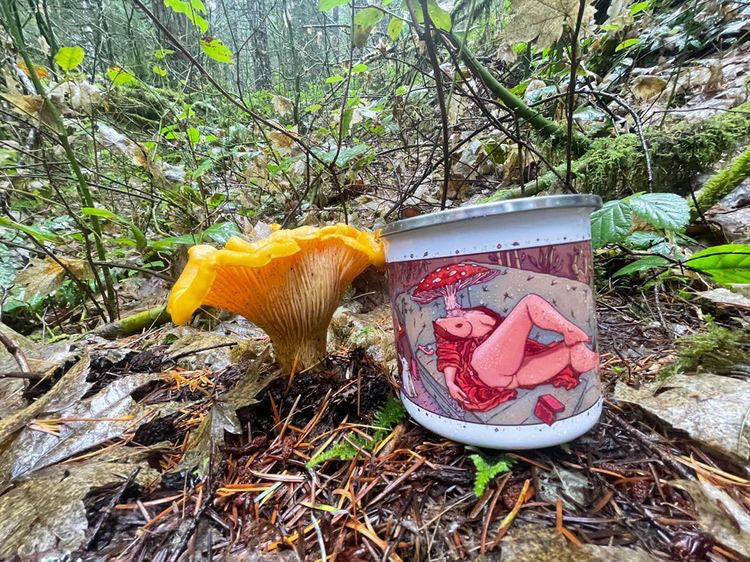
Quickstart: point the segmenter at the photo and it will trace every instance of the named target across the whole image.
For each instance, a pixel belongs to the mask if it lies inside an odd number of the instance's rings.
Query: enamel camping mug
[[[383,229],[403,402],[412,419],[439,435],[471,445],[502,449],[525,449],[551,446],[572,440],[589,430],[601,415],[602,401],[599,379],[590,214],[603,203],[595,195],[560,195],[512,200],[434,213],[398,221]]]

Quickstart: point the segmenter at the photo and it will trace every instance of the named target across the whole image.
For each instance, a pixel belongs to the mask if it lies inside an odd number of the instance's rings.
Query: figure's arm
[[[445,374],[446,385],[450,393],[453,398],[459,401],[467,401],[467,396],[455,382],[455,377],[457,373],[456,367],[448,366],[443,370],[444,376]]]

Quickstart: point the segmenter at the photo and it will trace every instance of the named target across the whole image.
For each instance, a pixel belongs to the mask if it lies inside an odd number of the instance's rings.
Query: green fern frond
[[[484,493],[489,483],[498,475],[509,471],[514,464],[514,460],[506,456],[502,456],[497,460],[490,464],[481,456],[477,454],[474,454],[469,457],[475,465],[476,472],[475,477],[474,492],[477,497],[481,497]]]
[[[373,425],[377,428],[371,441],[351,431],[344,440],[333,445],[328,449],[315,456],[307,462],[307,467],[311,468],[319,465],[329,460],[350,460],[356,457],[358,453],[358,448],[369,451],[373,450],[378,443],[383,440],[392,429],[406,417],[406,412],[400,400],[391,395],[385,404],[375,417]]]

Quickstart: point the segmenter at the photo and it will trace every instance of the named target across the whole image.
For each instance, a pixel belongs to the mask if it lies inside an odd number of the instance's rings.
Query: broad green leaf
[[[402,96],[408,92],[409,88],[409,87],[405,85],[400,85],[395,91],[395,95],[400,96]]]
[[[232,53],[226,45],[218,38],[214,38],[209,42],[202,38],[200,42],[201,48],[205,54],[214,60],[221,63],[228,64],[232,62]]]
[[[334,75],[327,78],[326,78],[325,82],[328,84],[333,84],[338,83],[345,80],[344,76],[338,75]]]
[[[686,227],[690,219],[690,209],[686,200],[678,195],[670,193],[645,193],[629,196],[627,200],[633,213],[655,228],[673,231],[681,231]]]
[[[207,158],[203,160],[192,174],[194,178],[200,177],[208,171],[213,168],[214,162],[211,158]]]
[[[0,227],[2,227],[17,231],[22,232],[32,237],[41,242],[59,242],[60,238],[52,233],[46,232],[34,227],[30,227],[16,222],[6,217],[0,216]]]
[[[130,72],[118,66],[114,66],[107,69],[107,75],[114,85],[119,86],[134,86],[138,83],[138,79]]]
[[[342,119],[342,125],[341,130],[344,137],[348,136],[353,115],[354,111],[353,108],[349,107],[343,112]]]
[[[369,68],[366,64],[362,63],[353,66],[352,69],[352,73],[355,74],[360,74],[366,72]]]
[[[336,7],[348,4],[348,0],[319,0],[319,11],[326,12],[331,10]]]
[[[113,212],[107,209],[88,207],[82,207],[82,216],[94,216],[111,220],[121,223],[128,224],[127,220]]]
[[[232,222],[221,222],[223,223],[218,223],[210,227],[204,231],[204,235],[218,243],[225,244],[233,236],[240,235],[241,233],[238,227]]]
[[[591,216],[592,226],[592,242],[595,248],[601,247],[607,244],[621,241],[627,236],[631,229],[632,225],[632,210],[626,200],[613,200],[604,204],[603,207],[593,212]]]
[[[395,17],[391,17],[388,25],[387,32],[392,41],[396,41],[402,32],[404,21]]]
[[[174,50],[168,49],[158,49],[153,52],[154,57],[161,60],[174,53]]]
[[[190,234],[174,237],[169,237],[159,240],[151,242],[149,245],[156,250],[168,250],[177,245],[194,245],[202,243],[202,237],[200,233],[198,234]]]
[[[156,74],[163,77],[167,75],[167,70],[162,67],[158,65],[153,65],[152,67],[152,71]]]
[[[615,53],[631,47],[641,42],[641,38],[631,38],[625,40],[618,44],[615,49]]]
[[[357,12],[354,19],[354,26],[373,27],[382,20],[384,16],[383,12],[373,7],[368,7]]]
[[[71,47],[61,47],[55,55],[54,60],[60,68],[66,71],[71,71],[80,65],[84,58],[85,54],[83,48],[76,46]]]
[[[135,240],[137,249],[141,250],[147,247],[147,240],[145,235],[141,229],[131,222],[129,226]]]
[[[200,131],[193,127],[187,128],[187,134],[190,141],[192,145],[196,145],[200,143],[201,137]]]
[[[726,244],[708,248],[697,253],[683,263],[689,267],[708,274],[719,284],[750,284],[750,244]]]
[[[607,23],[600,26],[602,30],[612,32],[616,32],[622,29],[623,25],[617,24]]]
[[[366,43],[370,33],[374,27],[383,19],[384,15],[381,11],[373,7],[367,7],[357,12],[354,18],[354,30],[352,36],[352,42],[355,47],[362,48]]]
[[[633,4],[630,8],[630,16],[634,16],[643,11],[644,11],[650,7],[651,3],[650,1],[644,1],[638,2]]]
[[[439,6],[435,0],[427,0],[427,6],[428,14],[436,28],[446,31],[450,31],[452,25],[450,13]]]
[[[359,144],[352,147],[342,148],[336,158],[336,165],[343,167],[347,165],[351,160],[367,152],[371,148],[366,144]],[[336,154],[336,148],[333,148],[327,151],[322,151],[314,149],[315,154],[324,162],[327,164],[331,164]]]
[[[201,32],[206,33],[208,29],[208,21],[203,18],[199,13],[206,13],[205,5],[199,0],[192,0],[192,2],[188,2],[184,0],[164,0],[165,6],[171,8],[174,12],[184,14],[190,22],[194,24]]]
[[[618,277],[652,269],[668,266],[671,262],[665,258],[660,256],[647,256],[638,260],[623,267],[614,274],[614,277]]]
[[[313,104],[311,105],[306,107],[305,110],[306,112],[313,113],[320,111],[322,109],[322,105],[320,104]]]

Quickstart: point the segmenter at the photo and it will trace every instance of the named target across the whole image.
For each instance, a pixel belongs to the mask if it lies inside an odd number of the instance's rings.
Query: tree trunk
[[[254,65],[255,85],[255,90],[269,90],[272,86],[272,77],[270,59],[268,48],[268,39],[266,29],[266,18],[267,16],[263,0],[254,0],[249,3],[251,11],[252,37],[251,35],[252,55]]]

